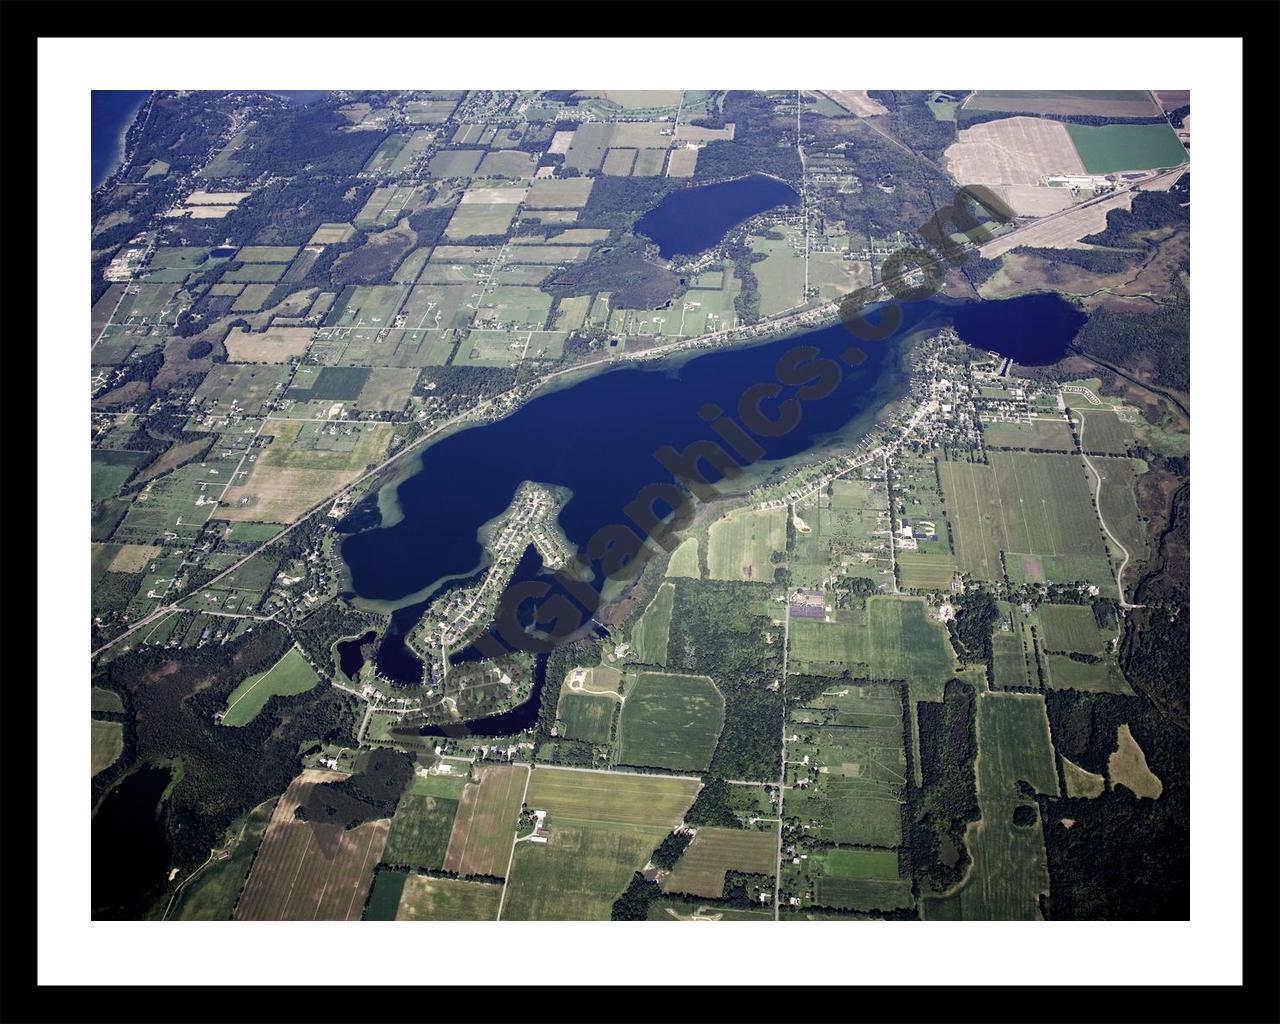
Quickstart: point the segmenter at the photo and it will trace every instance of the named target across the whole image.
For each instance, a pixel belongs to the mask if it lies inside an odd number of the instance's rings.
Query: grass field
[[[1068,123],[1067,130],[1088,174],[1099,174],[1177,166],[1188,161],[1187,152],[1169,124],[1087,126]]]
[[[913,902],[910,879],[899,877],[898,853],[894,850],[834,848],[809,854],[803,863],[802,875],[812,887],[815,905],[837,909],[867,911],[874,910],[887,911],[911,906]]]
[[[1054,559],[1083,557],[1096,560],[1105,556],[1100,525],[1091,503],[1091,481],[1082,460],[1078,456],[992,452],[989,465],[959,462],[942,462],[939,467],[953,528],[957,564],[962,571],[981,579],[998,580],[1001,576],[1000,552],[1020,553],[1040,559],[1046,576],[1054,582],[1072,582],[1071,578],[1048,574]],[[1075,576],[1100,585],[1115,585],[1108,571],[1099,578]],[[1055,570],[1070,570],[1070,563],[1058,562]]]
[[[1049,654],[1044,659],[1047,686],[1054,689],[1069,689],[1132,695],[1133,691],[1125,680],[1121,671],[1112,659],[1107,658],[1091,663],[1077,661],[1061,654]]]
[[[674,584],[662,584],[650,604],[632,629],[632,644],[635,658],[639,663],[663,666],[667,665],[667,651],[675,588]]]
[[[853,478],[837,480],[830,485],[830,496],[823,491],[797,504],[795,512],[809,529],[808,533],[797,531],[790,561],[793,585],[801,587],[820,587],[835,569],[841,573],[870,579],[878,585],[887,583],[890,578],[890,557],[887,518],[887,496],[884,482]]]
[[[974,862],[956,891],[942,897],[926,896],[922,902],[923,916],[929,919],[976,920],[1033,920],[1041,918],[1037,897],[1050,889],[1041,821],[1025,827],[1012,823],[1015,806],[1036,804],[1019,793],[1019,781],[1025,781],[1039,793],[1058,795],[1058,781],[1044,700],[1038,695],[987,693],[978,696],[977,733],[978,737],[977,784],[981,821],[969,825],[965,838]]]
[[[361,424],[338,428],[331,435],[326,424],[274,419],[264,425],[262,435],[272,437],[272,443],[259,454],[246,479],[238,479],[227,491],[218,515],[219,519],[289,523],[328,496],[335,493],[381,459],[394,430],[389,424]]]
[[[653,827],[668,831],[678,825],[702,784],[696,779],[680,779],[633,774],[577,771],[543,766],[534,769],[526,801],[531,808],[547,810],[551,822],[561,819],[610,822],[614,824]]]
[[[504,877],[527,778],[527,769],[522,767],[487,765],[477,769],[481,781],[466,786],[460,799],[443,866],[445,870],[464,875],[474,874]]]
[[[1102,794],[1107,786],[1105,777],[1089,771],[1075,764],[1063,756],[1061,759],[1067,797],[1076,797],[1093,798]]]
[[[115,762],[123,751],[123,725],[118,722],[95,720],[91,721],[91,751],[92,775],[95,776]]]
[[[871,595],[861,607],[838,611],[833,622],[793,619],[790,626],[790,654],[795,672],[835,676],[847,669],[856,677],[889,681],[907,681],[914,699],[939,700],[946,681],[953,676],[956,664],[943,625],[934,618],[923,599]]]
[[[1055,416],[1050,418],[1036,418],[1028,422],[1006,422],[1002,421],[988,422],[984,419],[982,425],[983,439],[986,447],[1035,448],[1066,452],[1074,451],[1076,446],[1069,427],[1065,420]]]
[[[776,830],[763,831],[705,827],[700,829],[673,869],[664,879],[662,885],[664,891],[719,898],[723,892],[726,871],[731,869],[747,873],[773,875],[776,870],[778,848]]]
[[[97,712],[104,712],[123,713],[125,709],[121,695],[115,691],[99,687],[92,687],[91,692],[91,710]]]
[[[400,797],[382,858],[385,863],[409,867],[432,869],[442,869],[460,801],[441,796],[423,795],[409,792]]]
[[[772,581],[774,567],[770,556],[786,549],[786,523],[788,512],[785,508],[762,510],[747,508],[729,513],[710,525],[708,535],[708,562],[711,578],[725,580]]]
[[[341,773],[310,769],[302,772],[291,784],[274,811],[233,917],[237,920],[359,920],[373,879],[373,869],[380,859],[390,826],[389,820],[370,821],[348,831],[339,826],[295,820],[294,813],[312,785],[346,778]]]
[[[107,450],[96,449],[91,452],[91,500],[98,501],[108,498],[116,494],[133,471],[140,465],[150,460],[154,456],[151,452],[116,449]]]
[[[663,837],[679,823],[701,784],[696,780],[539,768],[534,769],[527,799],[529,807],[548,810],[549,841],[545,844],[518,843],[502,912],[503,920],[608,920],[612,904]]]
[[[954,556],[947,554],[935,554],[916,551],[899,551],[896,556],[901,586],[908,589],[937,590],[949,589],[953,577],[956,571],[956,562]]]
[[[271,697],[295,695],[310,690],[320,682],[319,677],[298,648],[293,646],[273,667],[242,682],[229,696],[226,710],[221,721],[224,726],[243,726],[254,720]]]
[[[396,920],[469,921],[489,921],[496,920],[503,887],[497,884],[410,874],[404,883]]]
[[[698,539],[696,537],[686,537],[671,555],[665,574],[669,578],[686,578],[701,579]]]
[[[1112,787],[1123,785],[1140,798],[1158,799],[1163,791],[1163,782],[1149,769],[1145,755],[1126,722],[1117,728],[1117,748],[1108,759],[1107,772]]]
[[[783,814],[790,823],[809,823],[812,838],[839,844],[893,848],[902,840],[902,809],[906,779],[902,697],[893,686],[834,684],[822,694],[791,709],[788,715],[787,770],[788,789],[784,799]],[[784,865],[784,874],[791,874],[791,867]]]
[[[169,916],[173,920],[231,920],[239,897],[276,805],[277,798],[272,797],[255,808],[233,827],[235,837],[222,848],[226,856],[217,855],[184,885]]]
[[[605,744],[609,742],[613,713],[617,702],[613,697],[572,692],[563,689],[559,701],[557,717],[563,725],[559,734],[568,738],[596,744]]]
[[[724,721],[724,699],[712,681],[706,677],[643,672],[627,690],[620,720],[616,760],[620,764],[688,771],[703,771],[708,766]]]
[[[369,921],[395,921],[409,872],[401,869],[379,870],[375,875],[372,888],[365,907],[362,920]]]
[[[1104,652],[1103,639],[1091,607],[1087,605],[1062,605],[1042,604],[1037,610],[1045,651],[1067,653],[1074,652],[1101,656]]]

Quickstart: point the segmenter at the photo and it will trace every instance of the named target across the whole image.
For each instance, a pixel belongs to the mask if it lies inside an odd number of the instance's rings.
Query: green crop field
[[[1120,669],[1110,657],[1092,663],[1080,662],[1060,654],[1050,654],[1045,657],[1045,669],[1047,685],[1053,689],[1066,689],[1132,695],[1133,691],[1124,678]]]
[[[99,501],[117,494],[125,481],[137,467],[151,460],[155,456],[152,452],[117,449],[94,449],[91,454],[91,501]]]
[[[1013,815],[1016,805],[1037,806],[1019,793],[1019,782],[1025,782],[1039,793],[1058,795],[1058,779],[1044,700],[1038,695],[984,693],[977,699],[978,771],[977,788],[982,820],[969,825],[965,838],[974,862],[959,887],[947,896],[926,896],[922,902],[923,916],[930,919],[975,920],[1033,920],[1041,917],[1037,897],[1050,889],[1041,821],[1029,826],[1014,825]]]
[[[418,794],[409,792],[400,797],[382,858],[386,863],[418,868],[440,869],[443,865],[458,807],[458,801],[444,797]]]
[[[1134,442],[1134,427],[1113,411],[1088,408],[1083,409],[1072,406],[1071,411],[1081,433],[1081,441],[1086,452],[1091,453],[1098,452],[1106,454],[1124,455]]]
[[[746,873],[774,875],[777,866],[778,840],[776,828],[765,831],[704,827],[698,829],[696,836],[681,856],[674,868],[663,880],[662,887],[664,891],[719,898],[723,893],[726,870],[734,870]]]
[[[706,677],[643,672],[627,689],[620,720],[616,757],[618,764],[700,771],[707,769],[724,721],[724,699],[712,681]]]
[[[640,663],[665,666],[667,662],[667,652],[669,633],[675,590],[674,584],[663,584],[632,630],[632,645],[635,659]]]
[[[567,738],[597,744],[609,743],[613,713],[617,702],[609,696],[575,693],[562,688],[557,716],[562,724],[559,734]]]
[[[791,659],[796,672],[835,676],[846,670],[856,677],[890,681],[908,681],[914,699],[939,700],[946,681],[954,674],[956,663],[948,642],[946,631],[922,599],[870,596],[862,606],[836,612],[834,622],[792,618],[790,626]]]
[[[1091,462],[1102,478],[1101,492],[1098,499],[1101,514],[1110,530],[1124,547],[1131,559],[1124,577],[1127,595],[1139,576],[1134,570],[1151,556],[1147,523],[1137,504],[1136,494],[1140,476],[1149,471],[1146,462],[1140,459],[1093,457]],[[1111,553],[1117,566],[1124,557],[1117,549]]]
[[[364,910],[362,921],[392,921],[396,919],[401,899],[406,882],[410,876],[408,871],[400,869],[376,871],[371,890]]]
[[[758,581],[772,581],[774,567],[772,554],[785,551],[787,509],[760,510],[748,508],[731,512],[710,525],[708,536],[708,562],[711,579]]]
[[[223,726],[242,726],[255,719],[271,697],[295,695],[308,691],[319,683],[319,677],[298,648],[293,647],[271,668],[264,672],[246,679],[231,693],[222,720]]]
[[[901,586],[907,589],[936,590],[948,590],[956,570],[956,562],[954,556],[947,554],[933,554],[916,551],[901,551],[896,555]]]
[[[1099,655],[1104,653],[1103,638],[1091,607],[1087,605],[1062,605],[1042,604],[1037,611],[1044,648],[1051,652],[1076,653]]]
[[[1067,130],[1088,174],[1102,174],[1177,166],[1188,161],[1188,154],[1169,124],[1087,126],[1068,123]]]
[[[802,898],[802,903],[838,909],[866,911],[875,910],[885,911],[909,907],[913,904],[910,879],[899,877],[898,855],[895,850],[851,849],[836,847],[809,853],[801,858],[801,864],[787,863],[784,872],[788,891],[813,892],[812,899]]]
[[[491,883],[410,874],[404,883],[396,919],[401,920],[466,921],[491,921],[496,919],[502,895],[502,885]]]
[[[1001,576],[1000,552],[1026,554],[1040,560],[1047,578],[1057,583],[1085,579],[1100,586],[1114,583],[1110,573],[1091,569],[1091,575],[1070,577],[1048,574],[1052,559],[1081,557],[1106,561],[1100,524],[1091,503],[1092,480],[1079,456],[991,452],[989,465],[960,462],[942,462],[939,468],[953,526],[956,557],[960,570],[981,579],[998,580]],[[1074,568],[1068,563],[1057,563],[1055,572]]]

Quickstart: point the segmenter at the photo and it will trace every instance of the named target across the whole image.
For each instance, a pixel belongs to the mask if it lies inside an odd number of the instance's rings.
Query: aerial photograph
[[[512,89],[387,91],[92,91],[90,505],[90,635],[88,710],[65,688],[60,714],[92,725],[68,756],[91,760],[89,824],[92,921],[684,922],[913,921],[1190,921],[1191,90]],[[68,280],[81,274],[78,237],[64,244]],[[67,317],[86,309],[68,285]],[[85,613],[66,602],[61,630]],[[817,79],[858,73],[814,66]]]

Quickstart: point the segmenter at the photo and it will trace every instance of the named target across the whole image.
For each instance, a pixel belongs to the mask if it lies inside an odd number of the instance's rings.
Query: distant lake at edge
[[[106,90],[92,90],[91,98],[91,188],[96,189],[118,168],[123,158],[123,136],[150,93],[146,91]]]

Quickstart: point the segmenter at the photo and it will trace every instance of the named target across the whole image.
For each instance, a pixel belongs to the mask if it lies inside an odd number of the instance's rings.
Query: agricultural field
[[[123,752],[123,727],[121,723],[94,719],[91,724],[91,774],[95,776],[116,762]]]
[[[772,580],[775,564],[773,555],[785,553],[787,540],[786,531],[787,510],[783,509],[762,510],[747,508],[728,513],[710,525],[708,536],[708,561],[711,579],[740,580]]]
[[[390,827],[388,819],[368,821],[349,831],[338,825],[296,820],[293,814],[305,799],[311,786],[346,778],[341,773],[308,768],[299,775],[281,798],[267,826],[266,833],[234,913],[235,920],[359,920],[373,879],[373,869],[381,857]]]
[[[914,699],[939,700],[946,681],[955,673],[956,665],[945,630],[922,599],[871,595],[861,604],[835,613],[831,621],[793,618],[790,625],[791,663],[797,673],[836,676],[848,670],[855,678],[909,682]]]
[[[793,586],[813,588],[822,587],[827,580],[845,576],[869,579],[878,585],[887,584],[891,578],[890,527],[888,517],[888,498],[883,480],[853,477],[839,479],[795,505],[796,533],[790,559]]]
[[[460,802],[445,795],[433,795],[411,791],[402,796],[397,806],[382,857],[383,862],[405,867],[438,870],[443,867]]]
[[[903,841],[902,811],[907,780],[902,697],[898,688],[890,685],[838,683],[789,710],[787,721],[787,789],[783,797],[784,845],[811,839],[819,842],[893,850]],[[798,864],[784,865],[784,886]]]
[[[220,519],[289,523],[363,473],[368,467],[381,459],[391,438],[392,427],[382,424],[362,424],[339,426],[283,420],[267,420],[261,435],[271,438],[271,443],[260,451],[246,479],[238,477],[223,497],[218,513]]]
[[[980,90],[969,95],[960,106],[963,111],[1002,112],[1026,114],[1077,114],[1121,118],[1147,118],[1157,116],[1162,113],[1147,90],[1095,90],[1021,91]]]
[[[665,573],[668,578],[686,578],[701,579],[701,573],[699,558],[699,546],[697,537],[686,537],[671,555]]]
[[[310,690],[320,682],[319,678],[298,647],[293,647],[271,668],[242,682],[228,697],[227,707],[222,715],[221,724],[228,727],[243,726],[255,719],[271,697],[296,695]]]
[[[1037,695],[991,693],[978,695],[977,733],[979,746],[977,791],[982,820],[969,825],[965,839],[973,861],[964,879],[950,893],[922,898],[922,915],[929,920],[1040,920],[1039,896],[1050,890],[1042,826],[1036,803],[1020,793],[1021,782],[1040,794],[1058,795],[1058,780],[1044,699]],[[1018,825],[1013,816],[1017,807],[1030,807],[1031,824]]]
[[[653,599],[633,628],[631,640],[635,661],[644,664],[666,666],[668,639],[675,592],[675,584],[663,584],[658,590]]]
[[[662,890],[719,899],[723,892],[726,871],[733,870],[750,874],[774,875],[777,863],[777,834],[775,830],[762,831],[704,827],[698,829],[694,838],[672,870],[662,881]]]
[[[617,763],[644,767],[665,768],[677,771],[704,771],[708,766],[724,721],[724,698],[712,680],[706,677],[647,672],[642,672],[626,687],[619,727],[619,738],[615,754]]]
[[[1059,417],[1037,417],[1022,421],[988,420],[984,415],[982,422],[984,444],[989,448],[1042,449],[1064,452],[1076,451],[1076,444],[1067,422]]]
[[[277,798],[273,797],[264,802],[231,827],[225,844],[214,858],[186,881],[167,918],[173,920],[231,920],[238,900],[277,803]]]
[[[1168,124],[1087,126],[1074,124],[1066,126],[1072,142],[1087,172],[1091,174],[1101,174],[1178,166],[1188,161],[1187,152]]]
[[[496,921],[502,894],[502,887],[496,883],[447,878],[438,878],[425,875],[411,875],[405,880],[395,919],[406,921]]]
[[[558,704],[557,719],[561,723],[558,734],[567,738],[595,744],[606,744],[610,741],[612,723],[617,702],[612,697],[606,696],[562,691]]]
[[[487,765],[476,769],[477,782],[469,783],[462,792],[443,863],[444,870],[464,875],[486,875],[505,878],[511,845],[529,770],[523,767]]]
[[[1008,185],[1038,185],[1049,175],[1082,175],[1087,173],[1067,126],[1060,122],[1033,117],[1018,116],[979,124],[960,130],[955,141],[944,153],[945,166],[954,179],[963,184]]]
[[[1009,577],[1069,582],[1083,579],[1114,591],[1114,580],[1108,570],[1100,525],[1090,500],[1090,478],[1079,456],[991,452],[989,465],[963,462],[942,462],[939,468],[953,530],[957,563],[961,571],[986,580],[1000,580],[1002,552]]]
[[[644,866],[651,852],[680,821],[700,786],[698,780],[564,770],[542,767],[534,769],[526,801],[530,808],[547,810],[547,843],[517,842],[501,916],[503,920],[608,920],[613,901],[622,894],[633,874]]]

